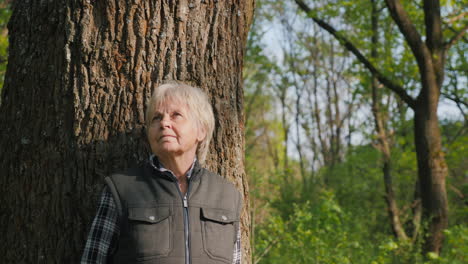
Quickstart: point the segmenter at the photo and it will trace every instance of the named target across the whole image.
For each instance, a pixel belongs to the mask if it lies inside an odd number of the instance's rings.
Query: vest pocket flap
[[[161,207],[157,208],[129,208],[128,217],[129,220],[140,221],[150,223],[156,223],[161,221],[169,217],[170,215],[170,211],[168,207]]]
[[[220,209],[206,208],[202,208],[202,213],[203,217],[209,220],[222,223],[230,223],[234,222],[239,221],[238,217],[236,216],[235,212],[227,210]]]

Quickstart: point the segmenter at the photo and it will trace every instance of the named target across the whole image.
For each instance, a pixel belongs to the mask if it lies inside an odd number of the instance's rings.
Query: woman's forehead
[[[183,100],[176,98],[165,98],[165,99],[158,101],[156,105],[154,110],[157,112],[161,112],[173,110],[188,110],[188,107],[186,102],[183,102]]]

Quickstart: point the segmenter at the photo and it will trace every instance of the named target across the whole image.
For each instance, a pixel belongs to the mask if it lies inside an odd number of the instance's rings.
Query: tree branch
[[[466,199],[465,198],[465,196],[462,191],[461,191],[451,184],[449,184],[449,187],[458,197],[459,198],[462,200]]]
[[[376,76],[381,83],[394,92],[404,101],[412,108],[414,109],[415,105],[415,100],[407,93],[403,87],[392,81],[382,74],[361,52],[346,38],[339,33],[336,29],[326,22],[318,18],[313,15],[310,8],[301,0],[294,0],[298,5],[300,9],[306,12],[307,16],[317,23],[320,27],[324,29],[334,36],[344,47],[354,54],[361,63],[372,73]]]
[[[415,55],[417,59],[424,57],[423,50],[427,51],[427,47],[422,40],[421,36],[410,19],[408,15],[398,0],[385,0],[386,3],[389,10],[390,14],[404,36],[410,47]]]
[[[466,107],[468,107],[468,103],[464,101],[459,97],[458,96],[458,95],[453,96],[448,94],[444,92],[441,92],[442,95],[446,98],[458,104],[461,104],[465,106]]]
[[[433,59],[431,51],[433,49],[437,46],[434,39],[438,36],[437,33],[430,32],[430,29],[426,29],[428,33],[427,40],[431,46],[431,50],[428,47],[422,40],[421,36],[405,11],[399,0],[385,0],[386,4],[391,16],[396,23],[406,40],[414,55],[421,73],[429,75],[435,74],[433,67],[432,59]],[[425,15],[426,27],[434,28],[436,23],[433,21],[433,18],[428,18],[428,14]],[[428,7],[425,2],[424,8],[426,13],[426,9],[431,8],[433,6]],[[438,51],[437,53],[434,55],[438,55]]]
[[[444,46],[445,50],[447,50],[452,46],[460,39],[463,37],[466,32],[468,28],[468,25],[465,25],[465,27],[459,31],[457,32],[455,32],[455,34],[450,40],[446,42]]]
[[[276,237],[267,247],[260,255],[259,257],[255,259],[254,264],[256,264],[269,252],[271,248],[279,242],[281,237]]]
[[[453,95],[455,96],[452,96],[446,93],[442,92],[441,94],[446,98],[456,103],[457,107],[461,113],[464,118],[465,122],[466,125],[467,121],[467,116],[463,107],[468,107],[468,103],[461,98],[456,94]]]
[[[459,33],[460,32],[456,30],[451,26],[447,26],[448,29],[455,34],[455,35]],[[462,35],[461,38],[463,38],[463,41],[468,42],[468,38],[467,40],[466,36]]]
[[[447,21],[449,22],[447,23],[452,23],[457,21],[463,18],[468,15],[468,12],[463,12],[457,15],[455,15]]]
[[[431,52],[433,54],[442,50],[443,46],[442,29],[442,21],[440,13],[440,2],[432,0],[424,0],[423,2],[426,33],[426,41],[427,45]],[[397,0],[394,1],[398,3]]]

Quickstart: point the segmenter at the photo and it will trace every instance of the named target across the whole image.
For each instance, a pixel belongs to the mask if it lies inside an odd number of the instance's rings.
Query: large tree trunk
[[[9,61],[0,111],[0,145],[3,151],[0,160],[0,210],[1,255],[6,263],[76,263],[80,255],[95,210],[96,197],[102,187],[102,178],[115,170],[123,169],[148,158],[144,132],[144,115],[151,88],[164,80],[173,79],[186,81],[207,91],[213,104],[216,121],[216,129],[207,162],[210,168],[234,182],[244,196],[244,208],[242,217],[243,253],[244,263],[250,263],[248,199],[248,189],[243,164],[243,98],[241,72],[244,46],[253,11],[253,0],[230,1],[151,1],[129,0],[98,1],[80,0],[61,1],[57,0],[43,1],[22,0],[14,1],[13,12],[9,25],[10,39]]]

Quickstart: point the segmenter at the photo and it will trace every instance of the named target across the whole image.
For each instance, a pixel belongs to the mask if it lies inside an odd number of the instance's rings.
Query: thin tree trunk
[[[413,242],[416,241],[420,233],[420,230],[422,215],[421,192],[419,180],[417,180],[415,184],[414,200],[412,208],[413,216],[411,222],[412,222],[411,239]]]
[[[235,183],[244,196],[244,207],[242,218],[243,263],[250,263],[248,189],[243,164],[243,98],[241,72],[243,51],[253,10],[253,1],[162,1],[118,0],[112,1],[60,0],[42,1],[14,1],[13,12],[9,25],[10,39],[9,62],[0,112],[0,145],[3,151],[0,161],[0,193],[0,231],[2,238],[0,253],[6,263],[76,263],[81,253],[95,208],[97,195],[102,187],[102,178],[114,171],[126,168],[149,157],[144,134],[145,104],[153,87],[167,79],[181,80],[200,87],[209,93],[215,112],[216,128],[208,159],[209,167]]]
[[[325,140],[324,137],[321,120],[321,112],[318,103],[319,102],[318,97],[318,80],[317,71],[314,67],[313,75],[314,83],[312,88],[313,90],[313,96],[314,100],[313,105],[313,115],[315,118],[317,129],[317,135],[319,140],[321,156],[323,157],[323,165],[327,165],[328,163],[328,158],[327,153],[329,153],[329,149]]]
[[[288,150],[289,128],[289,123],[287,120],[287,108],[288,108],[286,104],[286,87],[281,87],[281,95],[280,99],[282,111],[281,116],[283,132],[283,170],[285,174],[289,167],[288,160],[289,162],[288,154]],[[285,179],[287,180],[286,176]]]
[[[343,120],[347,116],[342,116],[340,109],[340,95],[338,91],[338,83],[341,78],[340,73],[343,72],[343,63],[340,69],[336,62],[336,54],[335,47],[332,42],[330,45],[331,52],[330,57],[330,70],[331,74],[330,76],[331,80],[332,96],[333,112],[332,119],[333,129],[329,131],[332,133],[332,142],[333,144],[331,148],[332,152],[332,162],[333,166],[341,161],[341,157],[342,155],[341,151],[342,147],[341,135]]]
[[[303,90],[303,88],[299,88],[297,82],[295,82],[296,99],[295,108],[295,114],[296,136],[296,148],[299,156],[300,174],[301,172],[302,186],[303,190],[301,194],[303,194],[308,191],[307,190],[307,181],[305,167],[305,162],[303,153],[302,149],[302,145],[300,132],[301,126],[302,128],[300,117],[302,112],[301,109],[301,101]]]
[[[372,112],[374,117],[375,127],[377,133],[379,149],[381,153],[383,165],[382,168],[385,190],[385,199],[387,204],[387,208],[392,229],[396,237],[401,240],[407,240],[408,237],[400,221],[400,215],[393,188],[391,169],[391,148],[387,132],[384,123],[385,123],[380,106],[381,96],[378,92],[378,86],[379,84],[377,78],[372,74],[371,88],[372,92]],[[371,57],[373,60],[377,60],[378,56],[377,46],[379,42],[378,40],[379,24],[379,12],[375,0],[371,0],[372,7],[371,22],[372,29],[371,46]]]
[[[383,175],[385,190],[385,199],[387,204],[387,208],[393,232],[398,239],[403,240],[407,240],[408,238],[402,225],[400,219],[398,206],[396,202],[396,199],[393,188],[392,177],[391,170],[392,172],[391,163],[391,151],[388,136],[385,130],[383,122],[381,115],[377,93],[377,88],[378,84],[376,79],[374,77],[372,83],[373,101],[372,112],[373,112],[376,130],[379,143],[378,144],[382,157],[382,163],[383,161],[382,170]]]
[[[333,109],[333,105],[332,90],[331,85],[332,87],[332,82],[330,74],[328,69],[325,74],[326,76],[326,111],[325,109],[326,117],[326,127],[328,131],[328,142],[327,147],[328,145],[327,151],[323,153],[325,160],[325,165],[327,168],[327,175],[325,179],[325,183],[329,183],[328,182],[333,169],[334,163],[334,147],[335,135],[334,130]]]

